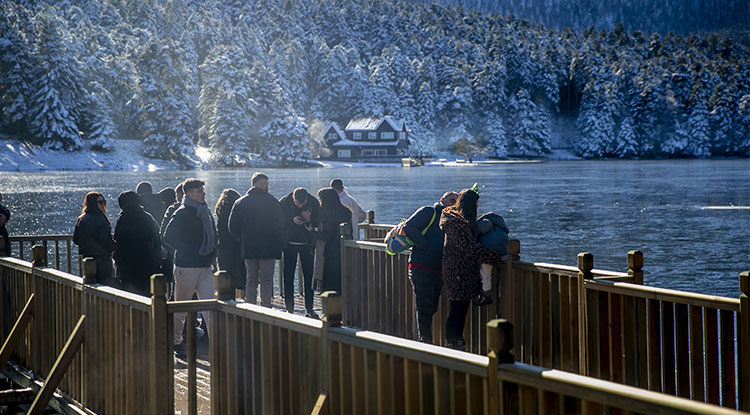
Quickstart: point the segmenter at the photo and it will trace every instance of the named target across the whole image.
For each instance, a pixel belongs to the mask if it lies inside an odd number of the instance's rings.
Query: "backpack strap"
[[[423,235],[425,235],[427,231],[434,222],[434,221],[436,217],[436,210],[437,209],[433,208],[433,214],[428,224],[425,228],[421,233]]]

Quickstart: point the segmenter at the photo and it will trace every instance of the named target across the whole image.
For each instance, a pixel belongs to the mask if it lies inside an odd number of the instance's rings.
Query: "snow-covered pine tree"
[[[485,117],[485,125],[482,133],[489,147],[496,157],[506,157],[508,153],[508,148],[503,120],[496,112],[492,112]]]
[[[750,94],[746,94],[741,97],[738,107],[738,111],[736,117],[736,123],[735,134],[732,147],[731,148],[732,153],[735,154],[746,157],[750,156]]]
[[[630,158],[638,156],[637,149],[637,142],[634,130],[632,125],[633,123],[632,118],[628,115],[622,119],[616,140],[616,144],[613,155],[620,158]]]
[[[707,106],[708,100],[708,96],[699,82],[695,87],[691,96],[688,116],[687,120],[688,142],[686,149],[688,155],[701,158],[705,158],[711,156],[711,140],[709,120],[709,114]]]
[[[734,135],[733,125],[733,117],[737,110],[735,98],[736,90],[734,84],[719,84],[711,97],[709,102],[710,108],[710,120],[711,130],[713,134],[711,141],[711,153],[715,155],[726,155],[731,154]]]
[[[79,133],[80,129],[78,125],[83,110],[86,106],[86,95],[83,91],[83,77],[79,63],[68,50],[66,42],[68,35],[62,22],[52,9],[46,9],[35,16],[36,34],[34,53],[37,59],[37,65],[34,69],[32,83],[34,91],[29,104],[30,130],[33,135],[43,142],[45,146],[52,149],[72,151],[80,149],[83,143]]]
[[[29,139],[29,107],[34,90],[32,85],[33,81],[32,75],[36,66],[36,58],[33,53],[33,46],[29,42],[29,38],[19,26],[22,22],[29,26],[33,24],[28,10],[23,7],[10,4],[0,8],[0,130],[23,139]],[[25,27],[24,29],[33,32],[33,27]]]

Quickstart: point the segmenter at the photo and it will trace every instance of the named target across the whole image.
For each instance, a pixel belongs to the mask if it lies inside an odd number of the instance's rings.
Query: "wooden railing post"
[[[741,295],[740,296],[740,306],[738,316],[738,323],[739,327],[740,341],[737,348],[738,352],[738,364],[740,373],[739,378],[739,410],[750,412],[750,297],[750,271],[745,271],[740,274],[739,279]]]
[[[214,298],[218,300],[227,301],[234,300],[233,296],[235,292],[231,285],[231,277],[228,271],[221,270],[214,273],[214,287],[215,289]]]
[[[94,258],[90,257],[85,257],[82,262],[83,272],[83,283],[88,285],[97,284],[96,271],[96,262]]]
[[[4,238],[0,238],[0,257],[6,256],[5,255],[6,241]]]
[[[513,333],[513,326],[508,320],[502,319],[495,319],[487,323],[487,345],[489,362],[488,363],[488,387],[489,391],[488,395],[489,409],[490,414],[499,414],[502,407],[502,413],[513,413],[512,408],[517,407],[518,392],[517,385],[501,385],[498,379],[498,365],[506,363],[514,363],[515,359],[512,350],[514,346]]]
[[[371,210],[367,211],[367,223],[370,224],[374,224],[375,222],[375,212]]]
[[[32,266],[37,267],[47,267],[47,254],[46,250],[43,245],[35,244],[37,245],[32,246]]]
[[[321,397],[324,401],[330,399],[328,392],[332,390],[331,376],[336,376],[331,367],[332,362],[331,353],[335,353],[336,349],[330,347],[328,336],[328,332],[331,327],[339,327],[341,324],[341,297],[336,291],[327,291],[321,294],[322,311],[323,315],[322,320],[323,325],[321,334],[320,351],[320,375]],[[318,413],[327,413],[330,406],[327,402],[318,402],[317,406],[319,405]]]
[[[589,316],[587,310],[588,301],[586,297],[585,284],[585,279],[593,279],[593,254],[586,252],[584,253],[579,253],[577,257],[577,263],[579,271],[578,278],[578,301],[579,339],[579,364],[580,374],[585,375],[589,375],[588,346],[587,338],[589,333],[588,332],[594,325],[586,319],[593,316]]]
[[[163,274],[153,274],[151,278],[151,336],[152,340],[151,380],[149,387],[152,393],[151,400],[151,414],[165,414],[171,412],[169,406],[171,401],[170,396],[173,392],[173,385],[169,382],[170,362],[173,358],[170,353],[171,333],[168,333],[168,318],[166,292],[166,279]]]
[[[349,272],[347,272],[348,262],[346,255],[347,250],[344,241],[348,240],[352,240],[351,231],[352,228],[350,223],[345,223],[340,225],[339,230],[340,236],[342,240],[340,244],[340,274],[341,290],[339,294],[347,298],[350,295],[349,290]],[[349,310],[351,299],[347,299],[347,319],[351,318],[351,314]]]
[[[638,250],[632,250],[627,253],[628,274],[631,278],[633,282],[631,283],[636,284],[643,285],[643,281],[644,275],[642,270],[643,264],[643,253]]]
[[[508,258],[501,268],[500,279],[498,282],[499,292],[493,288],[493,301],[495,304],[497,317],[502,317],[512,321],[512,302],[513,284],[513,262],[520,260],[520,240],[507,240]]]

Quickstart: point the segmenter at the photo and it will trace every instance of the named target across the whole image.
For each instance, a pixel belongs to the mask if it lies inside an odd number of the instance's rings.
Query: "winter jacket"
[[[444,233],[439,224],[443,207],[440,203],[436,203],[432,206],[425,206],[420,208],[411,215],[406,221],[404,225],[404,230],[407,236],[415,244],[411,249],[410,263],[422,265],[440,273],[441,268],[443,252]],[[422,232],[429,225],[426,233],[422,236]],[[435,216],[432,221],[434,212]]]
[[[366,213],[363,209],[354,198],[345,191],[340,194],[339,195],[341,203],[350,210],[352,214],[351,219],[352,231],[353,235],[353,239],[358,240],[359,238],[359,229],[358,224],[364,222],[366,218]]]
[[[228,223],[231,210],[225,207],[217,217],[218,243],[218,263],[219,269],[227,271],[231,275],[232,288],[245,290],[246,272],[244,261],[241,254],[240,244],[229,232]]]
[[[157,222],[157,224],[161,224],[164,217],[165,213],[167,207],[161,197],[157,194],[147,194],[139,195],[142,205],[145,211],[149,213]]]
[[[284,245],[284,239],[285,221],[280,204],[272,195],[259,188],[253,187],[246,194],[236,201],[231,211],[229,219],[229,233],[240,242],[243,259],[279,259]]]
[[[117,267],[117,274],[124,287],[130,291],[143,295],[150,295],[150,276],[159,272],[161,263],[161,240],[159,234],[159,228],[153,217],[138,204],[127,204],[122,209],[115,226],[114,240],[117,244],[114,256]]]
[[[183,268],[203,268],[211,266],[217,254],[216,250],[206,255],[200,255],[199,250],[201,246],[203,238],[203,225],[194,207],[182,205],[175,212],[166,227],[163,239],[165,244],[175,251],[174,265]]]
[[[442,270],[442,276],[450,300],[467,300],[477,295],[481,292],[480,264],[484,263],[498,265],[502,263],[502,253],[483,246],[478,243],[469,226],[468,221],[452,209],[444,209],[440,221],[440,226],[445,233],[445,242],[443,251]]]
[[[494,213],[490,212],[483,215],[477,220],[477,226],[479,230],[479,242],[484,246],[497,251],[504,255],[508,255],[507,246],[509,230],[502,217]]]
[[[298,225],[294,223],[294,217],[301,216],[301,211],[310,210],[310,220],[309,224],[313,226],[317,225],[319,219],[320,207],[317,199],[311,195],[308,196],[307,203],[301,209],[295,205],[292,192],[281,198],[279,202],[284,215],[285,227],[285,242],[305,243],[312,244],[313,238],[310,231],[306,230],[305,225]]]
[[[86,212],[78,220],[74,230],[73,241],[79,248],[79,254],[83,257],[110,256],[115,249],[115,243],[112,238],[110,223],[102,213],[90,213]]]

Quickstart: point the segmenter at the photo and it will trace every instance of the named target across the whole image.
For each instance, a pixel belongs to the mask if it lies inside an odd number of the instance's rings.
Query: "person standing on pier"
[[[168,206],[163,219],[160,224],[160,234],[163,240],[166,227],[172,217],[178,208],[182,205],[182,201],[184,196],[183,187],[183,183],[179,183],[175,188],[174,195],[175,200],[170,204]],[[167,244],[163,244],[167,251],[166,257],[162,260],[162,271],[169,285],[168,296],[169,300],[173,298],[173,294],[174,278],[173,274],[174,256],[174,252]]]
[[[114,238],[117,245],[114,256],[117,267],[117,274],[125,290],[144,296],[150,296],[150,276],[160,271],[162,258],[162,244],[157,223],[151,215],[145,211],[141,204],[141,200],[134,191],[125,191],[118,196],[118,202],[122,211],[118,217],[115,227]]]
[[[234,189],[223,189],[215,208],[215,213],[217,221],[218,239],[218,266],[220,270],[227,271],[231,278],[231,285],[233,290],[245,290],[246,282],[246,270],[239,243],[229,232],[228,225],[230,213],[235,202],[240,198],[240,194]]]
[[[115,279],[112,261],[112,254],[116,246],[111,233],[111,223],[106,215],[107,201],[100,192],[90,192],[85,196],[81,214],[77,219],[74,231],[73,241],[79,248],[79,253],[82,258],[89,257],[94,258],[96,265],[96,283],[119,287],[119,282]]]
[[[322,283],[322,287],[316,287],[320,292],[329,291],[341,292],[341,275],[340,224],[351,221],[351,211],[342,204],[335,189],[329,188],[323,188],[318,191],[318,197],[321,203],[321,207],[318,225],[317,229],[313,231],[313,235],[316,239],[324,242],[323,249],[325,253],[323,262]]]
[[[10,210],[5,206],[1,204],[2,200],[2,196],[0,193],[0,237],[4,242],[4,250],[0,254],[6,256],[11,256],[11,247],[8,232],[6,228],[6,224],[10,217]]]
[[[212,299],[214,294],[213,268],[216,264],[217,245],[216,228],[213,217],[205,200],[204,182],[195,178],[189,178],[184,181],[183,186],[184,196],[182,204],[173,215],[166,228],[163,241],[175,251],[174,266],[174,278],[175,282],[174,301],[192,300],[194,292],[201,299]],[[185,350],[182,335],[185,318],[185,313],[174,313],[174,323],[173,340],[177,357],[183,357]],[[208,330],[210,321],[208,313],[202,313]]]
[[[336,178],[330,181],[330,187],[334,189],[338,193],[341,203],[351,211],[352,238],[355,240],[359,240],[359,229],[358,224],[364,222],[366,218],[366,213],[356,200],[348,193],[347,188],[345,188],[341,179]]]
[[[458,196],[456,192],[449,191],[445,193],[438,202],[431,206],[423,206],[413,213],[405,222],[404,229],[406,236],[415,244],[411,249],[409,265],[409,275],[414,292],[416,312],[417,316],[419,341],[432,344],[433,340],[432,330],[433,316],[437,309],[443,284],[441,273],[443,250],[444,232],[440,229],[439,222],[443,209],[454,205]]]
[[[303,291],[307,316],[317,319],[317,315],[313,310],[313,297],[314,293],[312,288],[313,266],[313,246],[314,241],[311,233],[313,226],[317,225],[320,209],[317,199],[308,193],[306,189],[299,187],[279,200],[284,214],[286,225],[284,255],[284,294],[287,311],[294,313],[294,279],[298,256],[301,264],[304,284]]]
[[[479,195],[476,191],[469,189],[464,189],[460,193],[454,206],[443,209],[440,221],[440,226],[445,233],[442,264],[442,274],[450,304],[449,314],[446,323],[446,346],[458,350],[465,350],[465,341],[463,334],[466,317],[472,298],[481,293],[480,265],[484,263],[495,265],[502,265],[504,257],[502,253],[483,246],[477,242],[478,229],[476,221]]]
[[[269,192],[269,183],[268,176],[260,172],[253,174],[251,181],[252,186],[245,195],[236,201],[231,211],[229,219],[229,233],[240,242],[246,270],[246,284],[245,301],[256,305],[259,284],[260,286],[261,306],[270,308],[272,304],[273,290],[273,277],[275,260],[280,259],[284,241],[284,234],[285,222],[280,204]]]
[[[164,202],[161,196],[153,193],[152,185],[147,181],[142,181],[136,187],[136,192],[141,199],[141,204],[146,211],[159,223],[162,221],[167,207]]]

